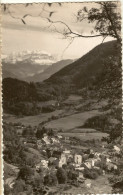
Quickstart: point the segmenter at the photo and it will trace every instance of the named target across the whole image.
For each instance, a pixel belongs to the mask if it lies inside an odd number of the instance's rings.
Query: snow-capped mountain
[[[3,59],[5,61],[3,62],[9,63],[7,62],[14,64],[18,62],[24,61],[28,61],[28,60],[32,63],[34,63],[40,65],[49,65],[55,62],[55,60],[53,56],[49,53],[44,51],[36,50],[31,51],[27,50],[24,51],[16,53],[14,52],[12,53],[7,57]]]
[[[2,59],[3,71],[3,78],[9,77],[9,74],[7,73],[10,73],[10,78],[12,74],[13,76],[14,74],[14,78],[23,79],[21,80],[26,80],[26,77],[33,76],[33,75],[41,73],[51,65],[56,62],[55,58],[50,54],[44,51],[37,50],[31,51],[26,50],[18,53],[12,52],[9,56],[3,55]]]

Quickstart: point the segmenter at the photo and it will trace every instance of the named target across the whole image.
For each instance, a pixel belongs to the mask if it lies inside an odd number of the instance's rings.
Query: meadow
[[[94,117],[92,116],[96,116],[102,113],[97,110],[91,110],[93,111],[88,111],[76,114],[75,114],[68,116],[55,120],[49,122],[45,124],[45,127],[49,128],[58,129],[58,130],[61,129],[64,131],[70,130],[71,128],[71,130],[80,126],[84,125],[85,121],[89,118]]]

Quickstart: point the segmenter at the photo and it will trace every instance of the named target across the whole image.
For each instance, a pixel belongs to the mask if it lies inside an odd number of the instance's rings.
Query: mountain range
[[[42,72],[52,64],[56,61],[52,55],[45,52],[39,51],[24,51],[17,53],[13,53],[6,57],[2,60],[2,64],[3,78],[10,77],[25,80],[27,80],[27,77],[29,77]]]
[[[2,60],[2,67],[3,78],[8,78],[6,77],[15,78],[22,80],[30,82],[32,81],[35,82],[39,82],[44,80],[48,78],[53,74],[61,69],[68,64],[73,62],[73,60],[63,60],[56,62],[56,61],[52,55],[45,52],[39,51],[22,51],[24,52],[17,53],[13,53],[7,57]]]

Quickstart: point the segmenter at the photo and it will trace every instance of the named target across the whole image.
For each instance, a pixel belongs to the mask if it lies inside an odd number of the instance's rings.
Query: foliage
[[[26,181],[32,174],[33,176],[33,172],[31,168],[27,166],[23,166],[20,170],[18,177],[18,178],[22,178],[21,179]]]
[[[113,174],[113,176],[109,178],[109,180],[113,188],[112,193],[117,193],[122,194],[123,192],[123,169],[122,171],[121,169],[119,174],[115,174],[115,177]]]
[[[109,121],[109,119],[106,114],[99,116],[95,116],[91,118],[88,119],[83,126],[84,127],[96,129],[104,132],[109,132],[109,127],[111,124]]]
[[[52,137],[53,135],[54,137],[54,133],[53,129],[48,129],[39,125],[37,130],[36,133],[36,137],[39,139],[43,138],[45,133],[46,135],[47,133],[47,135]]]
[[[84,177],[90,179],[96,179],[98,176],[98,171],[93,169],[89,170],[90,169],[84,169]]]
[[[16,131],[16,127],[14,125],[10,124],[8,124],[4,123],[3,126],[4,131],[3,132],[3,139],[5,146],[5,148],[3,152],[4,156],[4,160],[10,163],[19,164],[24,163],[25,157],[24,153],[25,149],[25,148],[20,141],[20,139]]]
[[[121,14],[119,8],[119,3],[117,2],[98,2],[97,5],[99,6],[95,7],[94,7],[89,10],[85,6],[84,8],[79,10],[77,16],[78,21],[82,21],[85,19],[87,19],[89,23],[94,23],[94,29],[96,32],[100,32],[101,35],[105,37],[106,36],[110,36],[114,37],[119,41],[121,41]],[[93,31],[92,33],[94,33]]]
[[[57,185],[58,181],[55,173],[50,173],[44,177],[44,184],[49,186],[53,186]]]
[[[14,185],[14,187],[12,191],[13,191],[12,194],[15,195],[21,193],[19,192],[24,192],[25,190],[25,182],[21,179],[20,179],[16,181]]]
[[[6,184],[4,184],[4,193],[5,195],[9,195],[11,191],[10,187]]]
[[[26,127],[26,129],[25,127],[22,133],[22,136],[25,137],[33,137],[35,134],[34,129],[30,127]]]
[[[42,111],[43,113],[47,113],[55,111],[55,106],[49,105],[51,106],[44,106],[42,107]]]
[[[59,184],[63,184],[66,183],[67,179],[67,172],[62,168],[58,168],[57,173],[56,173]]]

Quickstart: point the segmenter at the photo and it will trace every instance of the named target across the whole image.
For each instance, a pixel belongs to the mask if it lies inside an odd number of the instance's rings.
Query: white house
[[[62,165],[67,163],[67,160],[65,154],[61,154],[61,157],[59,161],[59,167],[62,167]]]
[[[96,151],[94,155],[96,156],[94,157],[99,157],[101,154],[97,152]]]
[[[91,169],[92,167],[90,162],[86,162],[84,163],[88,169]]]
[[[85,160],[87,161],[85,162],[87,167],[90,169],[91,168],[95,166],[95,162],[99,160],[95,159],[87,159],[89,160]]]
[[[76,167],[75,170],[82,171],[84,171],[85,168],[83,167]]]
[[[120,152],[120,148],[115,145],[114,148],[114,149],[118,154]]]
[[[65,149],[63,152],[65,154],[70,154],[70,150]]]
[[[75,154],[74,158],[74,162],[77,164],[81,165],[82,163],[82,156],[77,154]]]
[[[48,136],[43,136],[45,137],[41,139],[48,145],[49,143],[50,145],[50,139],[49,141]]]
[[[106,157],[106,162],[111,162],[111,159],[107,158]]]
[[[54,138],[51,138],[52,142],[55,143],[59,143],[59,140]]]
[[[56,136],[60,139],[62,139],[62,136],[60,135]]]
[[[44,160],[41,160],[41,167],[46,168],[48,167],[48,161]]]

